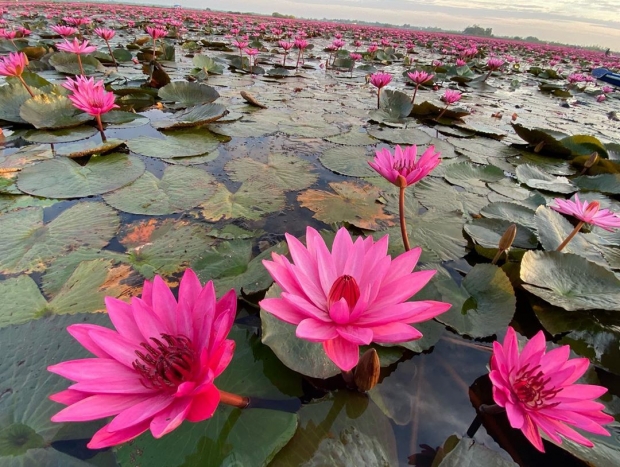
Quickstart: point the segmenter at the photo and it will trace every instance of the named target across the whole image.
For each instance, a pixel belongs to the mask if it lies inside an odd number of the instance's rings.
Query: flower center
[[[585,210],[583,215],[584,219],[591,220],[594,216],[599,211],[600,207],[600,203],[597,201],[591,201],[593,202],[589,203]]]
[[[151,337],[152,344],[144,341],[139,345],[144,348],[145,353],[138,350],[134,351],[138,357],[133,363],[133,367],[140,373],[142,383],[145,387],[155,389],[176,389],[178,385],[191,379],[194,371],[195,353],[190,339],[182,335],[174,336],[163,334],[158,338]]]
[[[344,298],[351,309],[355,306],[360,296],[360,290],[355,278],[349,275],[342,275],[333,284],[330,290],[328,298],[328,308],[331,308],[331,306],[342,298]]]
[[[549,402],[561,391],[552,387],[547,387],[551,378],[545,378],[542,371],[535,372],[541,367],[537,366],[530,370],[526,366],[522,370],[519,377],[513,384],[513,389],[519,400],[529,408],[537,410],[544,407],[551,407],[560,403]]]

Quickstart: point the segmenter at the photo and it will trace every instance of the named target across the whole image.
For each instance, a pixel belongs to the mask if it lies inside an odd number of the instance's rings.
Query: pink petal
[[[359,349],[358,345],[352,343],[341,337],[337,337],[337,338],[323,342],[323,347],[328,357],[343,371],[348,371],[357,365],[359,358]]]
[[[296,325],[300,323],[306,316],[301,314],[284,300],[277,298],[266,298],[259,302],[260,307],[285,322]]]
[[[150,423],[150,428],[151,432],[155,438],[160,438],[178,427],[186,417],[187,412],[190,410],[192,398],[187,398],[177,399],[165,410],[155,416]]]
[[[105,330],[105,332],[115,332],[101,326],[86,324],[75,324],[67,326],[67,330],[80,344],[97,357],[106,358],[111,356],[99,345],[93,341],[89,333],[92,330]]]
[[[177,335],[176,319],[177,302],[172,292],[163,279],[159,276],[155,276],[153,283],[152,298],[153,302],[152,309],[159,319],[168,333],[173,335]]]
[[[516,429],[521,429],[525,422],[525,414],[521,406],[517,404],[513,404],[509,403],[506,407],[507,416],[511,426]]]
[[[133,368],[133,363],[137,357],[135,352],[136,348],[135,343],[121,336],[117,332],[104,328],[91,330],[89,331],[89,335],[93,342],[102,348],[105,348],[109,356],[128,367]]]
[[[174,399],[170,394],[163,393],[153,396],[122,411],[112,420],[108,426],[110,431],[117,431],[137,424],[143,421],[150,419],[173,403]]]
[[[349,307],[345,299],[343,298],[332,304],[329,310],[329,317],[337,324],[345,324],[349,322],[350,314]]]
[[[219,390],[212,384],[206,391],[192,398],[191,405],[189,410],[186,415],[186,420],[193,422],[199,422],[212,417],[220,402],[220,397]]]
[[[336,331],[340,336],[348,341],[353,343],[357,345],[367,345],[371,343],[373,339],[373,330],[367,328],[359,327],[351,325],[341,326],[336,327]]]
[[[533,446],[541,452],[545,452],[542,440],[537,425],[535,425],[533,421],[528,414],[524,418],[524,423],[521,430],[526,437],[532,444]]]
[[[215,351],[211,353],[209,362],[209,366],[213,372],[213,378],[219,376],[226,368],[232,359],[234,353],[235,347],[235,341],[231,340],[224,340],[220,345]]]
[[[135,371],[128,368],[115,360],[107,358],[87,358],[89,359],[72,360],[49,366],[47,370],[73,381],[82,381],[91,379],[106,378],[110,378],[114,380],[139,379]]]
[[[202,289],[200,281],[192,269],[187,268],[180,282],[178,295],[179,299],[176,311],[176,325],[178,333],[189,338],[193,338],[193,308]]]
[[[328,323],[316,320],[312,318],[306,318],[300,322],[296,329],[296,335],[298,338],[307,340],[311,342],[321,342],[338,337],[334,323]]]
[[[80,401],[85,398],[90,396],[90,394],[78,391],[67,389],[51,395],[50,394],[49,399],[55,402],[67,405],[73,404]]]
[[[150,396],[96,394],[67,407],[50,418],[54,422],[74,422],[94,420],[111,416],[129,408],[150,398]]]
[[[176,332],[166,327],[165,323],[158,316],[151,307],[146,304],[142,299],[133,296],[131,303],[135,321],[143,337],[142,342],[152,343],[151,338],[158,338],[163,334],[169,334],[176,335]]]
[[[105,299],[106,308],[111,321],[119,334],[138,343],[144,340],[134,319],[131,305],[114,297],[106,296]]]
[[[373,333],[373,341],[377,343],[399,343],[419,339],[424,335],[412,326],[404,323],[389,323],[378,326],[374,326],[371,328]]]
[[[143,422],[119,431],[112,432],[108,431],[109,424],[97,431],[87,446],[89,449],[100,449],[124,443],[138,436],[146,431],[149,426],[149,421],[145,421]]]

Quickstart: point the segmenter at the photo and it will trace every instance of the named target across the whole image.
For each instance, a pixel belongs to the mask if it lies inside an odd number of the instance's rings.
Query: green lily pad
[[[80,322],[99,324],[110,323],[105,314],[53,317],[36,320],[17,326],[10,326],[0,330],[0,349],[5,356],[0,363],[0,392],[4,395],[0,400],[0,464],[9,467],[32,467],[45,466],[86,467],[92,464],[54,449],[52,443],[61,436],[68,424],[50,422],[50,417],[62,407],[48,399],[49,395],[67,388],[67,380],[47,373],[47,366],[64,361],[88,357],[88,352],[75,341],[65,329],[68,325]],[[84,438],[89,438],[99,426],[91,424],[83,425],[80,435]]]
[[[261,309],[260,313],[262,328],[261,340],[263,344],[267,345],[282,362],[287,367],[301,374],[314,378],[325,379],[340,373],[340,369],[328,358],[321,344],[300,339],[296,337],[296,326],[283,321]],[[267,291],[266,298],[275,298],[280,296],[281,290],[277,284],[273,284]]]
[[[478,244],[486,248],[497,248],[500,238],[508,228],[514,222],[496,218],[494,219],[481,218],[479,219],[474,219],[469,223],[464,225],[464,229],[471,238]],[[524,226],[517,224],[517,231],[513,246],[518,248],[531,249],[538,247],[538,240],[535,234],[531,230]]]
[[[511,282],[502,269],[492,264],[477,264],[472,268],[459,286],[445,269],[441,267],[437,268],[437,273],[425,287],[416,295],[416,299],[425,300],[437,300],[452,303],[452,308],[435,319],[454,329],[460,334],[476,338],[486,337],[503,331],[512,320],[516,307],[516,298]]]
[[[340,466],[344,467],[355,466],[382,467],[399,465],[394,434],[389,418],[385,416],[376,404],[365,396],[347,391],[338,391],[317,402],[304,406],[299,412],[300,424],[294,437],[286,447],[281,450],[270,465],[272,467],[323,466]]]
[[[178,112],[167,118],[153,121],[152,124],[156,129],[166,129],[192,127],[207,124],[218,120],[228,113],[224,105],[208,103],[191,107],[182,112]]]
[[[2,152],[0,152],[0,171],[9,172],[7,173],[20,170],[24,167],[28,166],[40,161],[49,160],[54,157],[52,150],[48,145],[29,145],[23,147],[17,151],[7,156],[2,157]]]
[[[393,217],[385,213],[381,205],[376,202],[380,195],[378,188],[371,185],[348,182],[333,182],[328,184],[335,193],[319,190],[308,190],[298,195],[298,200],[301,206],[309,209],[314,212],[313,217],[328,224],[342,222],[346,222],[366,230],[381,230],[394,224]]]
[[[329,149],[318,157],[323,166],[332,171],[343,175],[357,177],[366,177],[375,176],[378,174],[367,164],[373,160],[373,157],[369,157],[368,151],[364,147],[354,146],[346,146]]]
[[[98,155],[104,154],[113,150],[125,143],[124,140],[110,138],[103,142],[100,142],[95,140],[91,140],[84,142],[64,144],[56,149],[56,154],[60,156],[65,156],[71,158],[78,158],[97,154]]]
[[[203,155],[214,150],[219,146],[220,142],[213,134],[202,128],[197,129],[180,130],[162,134],[164,138],[157,138],[145,136],[131,139],[126,143],[131,151],[150,157],[166,159]]]
[[[508,159],[510,163],[516,166],[524,164],[528,164],[536,166],[545,172],[551,175],[560,175],[567,176],[574,175],[577,171],[570,165],[570,161],[541,155],[531,152],[526,152],[522,151],[517,155]]]
[[[561,140],[569,136],[559,131],[534,127],[527,127],[519,123],[510,123],[517,134],[519,136],[530,144],[539,148],[538,152],[553,154],[560,157],[570,157],[571,151],[563,146]]]
[[[254,113],[250,116],[246,116],[241,120],[231,123],[211,124],[207,127],[215,133],[226,136],[243,138],[258,137],[262,137],[276,132],[280,129],[278,124],[284,121],[292,125],[285,115],[278,111],[261,110]]]
[[[370,119],[376,122],[401,122],[410,115],[413,105],[411,102],[411,98],[406,94],[400,91],[385,89],[380,93],[380,108],[370,113]]]
[[[573,180],[574,184],[582,190],[589,191],[596,191],[608,194],[620,194],[620,174],[600,174],[602,175],[590,176],[582,176],[578,177]]]
[[[492,165],[481,166],[468,163],[455,163],[446,167],[444,176],[447,181],[455,185],[460,186],[470,192],[481,194],[486,194],[489,190],[484,182],[496,182],[504,178],[504,172],[500,169]]]
[[[29,99],[20,106],[20,115],[23,120],[33,125],[38,129],[55,129],[68,128],[80,125],[85,122],[93,119],[93,117],[75,108],[70,100],[65,96],[54,94],[41,94]]]
[[[58,202],[60,200],[52,199],[46,199],[33,197],[26,195],[4,195],[0,197],[0,212],[4,213],[10,211],[28,207],[48,207]]]
[[[620,311],[620,279],[607,269],[593,263],[580,256],[568,253],[556,252],[528,251],[524,256],[521,264],[520,275],[524,282],[523,287],[535,295],[552,304],[570,311],[598,309]]]
[[[517,177],[520,182],[532,188],[551,192],[568,194],[577,191],[578,189],[571,181],[564,177],[555,177],[544,172],[537,167],[529,164],[525,164],[517,167],[516,172]]]
[[[489,204],[489,200],[486,196],[482,196],[474,193],[470,193],[457,190],[455,187],[440,179],[427,177],[413,186],[413,191],[416,199],[426,208],[433,208],[439,211],[453,211],[457,210],[464,213],[475,214],[479,214],[483,208]]]
[[[488,205],[481,210],[480,213],[487,218],[500,219],[510,222],[520,224],[531,229],[536,229],[537,225],[535,217],[535,211],[528,207],[519,204],[507,202],[496,202]]]
[[[218,75],[223,73],[224,67],[218,63],[210,57],[203,55],[196,55],[192,58],[192,62],[195,69],[202,70],[210,74],[218,74]]]
[[[144,173],[145,165],[139,158],[119,153],[115,153],[100,157],[94,156],[83,166],[68,158],[56,159],[46,161],[27,167],[20,172],[17,183],[18,188],[24,192],[36,196],[54,198],[77,198],[105,193],[114,190],[130,183]]]
[[[206,154],[196,156],[173,158],[175,159],[167,159],[166,162],[174,165],[187,166],[203,164],[210,162],[216,159],[220,155],[219,148]]]
[[[232,288],[239,294],[253,294],[267,289],[272,284],[273,280],[262,264],[262,259],[271,259],[272,252],[283,254],[289,253],[285,243],[281,243],[260,253],[257,257],[253,258],[251,240],[234,240],[229,242],[224,242],[206,251],[198,258],[192,262],[191,267],[197,274],[202,281],[213,280],[217,291],[221,296]]]
[[[438,467],[473,467],[477,466],[512,467],[517,467],[518,464],[501,456],[498,452],[492,450],[485,446],[474,441],[474,439],[465,437],[459,440],[457,445],[448,453],[438,465]]]
[[[572,156],[576,156],[583,155],[588,156],[595,151],[600,157],[605,158],[609,157],[605,146],[595,137],[587,135],[575,135],[564,138],[560,142],[560,144],[570,151]]]
[[[265,467],[293,436],[297,425],[297,415],[283,411],[251,408],[241,410],[220,404],[212,418],[198,423],[184,422],[179,428],[157,441],[148,431],[131,443],[121,446],[117,451],[117,458],[121,467],[133,467],[137,463],[154,467],[180,467],[186,465],[202,465],[212,467],[239,465],[245,467]],[[287,372],[274,358],[266,359],[258,365],[255,356],[261,341],[234,327],[229,335],[236,343],[234,355],[229,367],[214,382],[219,389],[237,394],[283,400],[284,394],[265,376],[266,372]]]
[[[0,86],[0,120],[23,124],[28,122],[20,116],[20,107],[32,97],[30,95],[21,83],[19,84],[13,84],[2,86]],[[36,89],[31,89],[35,96],[41,93]]]
[[[208,173],[203,170],[189,167],[177,166],[170,166],[165,169],[161,180],[150,172],[146,172],[132,183],[104,196],[104,200],[116,209],[134,214],[163,215],[184,211],[193,208],[214,194],[216,187],[215,179]]]
[[[68,74],[77,75],[81,74],[77,57],[74,53],[59,52],[51,55],[48,63],[55,68],[58,72]],[[85,75],[90,75],[99,72],[105,72],[105,68],[100,61],[93,57],[88,55],[81,55],[80,57]]]
[[[440,115],[443,111],[443,117],[447,119],[459,119],[470,114],[470,112],[464,108],[458,107],[448,107],[446,110],[446,104],[438,99],[431,101],[425,101],[420,103],[414,104],[412,111],[413,115],[425,117],[436,116]]]
[[[368,129],[368,134],[375,138],[392,144],[407,145],[422,145],[427,144],[431,141],[431,137],[422,131],[415,128],[399,129],[374,127]]]
[[[202,217],[210,221],[216,221],[224,219],[233,219],[242,218],[252,220],[257,220],[270,213],[284,209],[286,203],[284,192],[279,188],[260,180],[250,180],[243,183],[235,193],[230,192],[223,184],[219,184],[214,195],[200,205]]]
[[[179,272],[188,266],[190,262],[197,258],[213,243],[213,239],[209,237],[203,225],[186,221],[176,221],[172,219],[166,219],[161,222],[152,219],[148,221],[137,222],[124,226],[119,234],[120,243],[127,249],[127,257],[126,261],[145,277],[150,279],[155,275],[169,276]]]
[[[570,222],[559,213],[551,209],[541,205],[536,211],[535,217],[536,227],[540,241],[544,249],[548,251],[555,251],[574,229]],[[588,260],[607,268],[608,264],[597,250],[591,247],[584,234],[579,233],[564,247],[563,252],[576,254],[582,256]]]
[[[0,272],[7,273],[42,271],[51,260],[83,245],[87,245],[91,248],[103,248],[114,235],[120,222],[115,211],[102,203],[82,202],[72,206],[47,224],[43,222],[43,208],[36,207],[10,212],[0,217]]]
[[[340,134],[340,129],[336,126],[328,123],[320,117],[316,117],[308,118],[305,116],[294,119],[293,121],[285,120],[281,122],[278,127],[279,130],[288,135],[292,135],[310,138],[323,138]]]
[[[165,101],[177,102],[185,106],[192,106],[200,104],[206,104],[211,103],[220,97],[219,93],[211,86],[206,85],[193,82],[181,81],[174,81],[159,89],[158,96]]]
[[[317,174],[313,172],[313,167],[311,163],[296,156],[282,154],[272,153],[268,155],[266,164],[249,157],[234,159],[229,161],[224,168],[234,182],[246,182],[252,180],[268,180],[271,185],[280,189],[288,191],[299,191],[307,188],[316,182],[318,178]]]
[[[66,143],[89,138],[97,133],[97,129],[90,126],[80,126],[67,129],[51,130],[29,130],[24,136],[25,140],[33,143],[46,144]]]
[[[102,115],[101,119],[107,128],[131,128],[141,126],[149,123],[148,117],[136,113],[118,110],[113,110]]]
[[[43,297],[37,285],[31,277],[26,275],[21,276],[0,281],[0,292],[6,301],[0,313],[0,328],[9,325],[21,324],[31,320],[44,312],[47,306],[47,302]]]
[[[338,144],[342,145],[351,146],[364,146],[371,145],[377,143],[377,140],[373,138],[364,132],[360,132],[359,129],[355,129],[348,132],[333,136],[325,138],[327,141]]]

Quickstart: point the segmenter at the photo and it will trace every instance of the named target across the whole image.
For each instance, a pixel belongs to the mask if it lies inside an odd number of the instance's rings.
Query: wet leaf
[[[3,120],[16,123],[28,123],[20,115],[20,108],[22,104],[31,99],[30,95],[21,83],[19,84],[12,84],[5,86],[0,86],[0,120]],[[32,90],[35,95],[40,94],[40,92],[36,88]]]
[[[30,130],[24,135],[24,139],[30,142],[44,144],[50,144],[65,143],[89,138],[97,133],[97,129],[90,126],[80,126],[67,129],[51,130]]]
[[[270,153],[267,158],[267,164],[260,162],[253,158],[248,157],[233,159],[226,164],[225,169],[233,181],[240,182],[268,180],[270,185],[283,190],[290,191],[299,191],[307,188],[316,182],[318,178],[317,174],[313,172],[313,167],[311,163],[296,156],[274,153]]]
[[[220,142],[213,134],[202,128],[197,129],[183,130],[170,132],[162,135],[164,139],[145,136],[131,139],[126,143],[131,151],[145,156],[166,159],[196,156],[205,154],[214,150],[219,146]]]
[[[19,276],[0,281],[0,292],[5,301],[5,304],[0,312],[0,328],[5,326],[25,323],[39,316],[44,312],[47,306],[47,302],[41,294],[37,285],[31,277],[26,275]]]
[[[64,144],[57,149],[56,150],[56,154],[60,156],[65,156],[71,158],[78,158],[96,154],[99,155],[112,151],[126,142],[123,140],[110,138],[104,142],[100,142],[95,140],[91,140],[84,142]]]
[[[20,108],[20,115],[23,120],[33,125],[38,129],[58,129],[78,126],[85,122],[93,119],[93,117],[76,109],[67,97],[55,94],[42,94],[29,99],[22,104]]]
[[[77,55],[73,53],[58,52],[51,55],[49,61],[50,65],[54,67],[58,72],[73,75],[81,75]],[[96,72],[103,72],[106,70],[98,59],[88,55],[81,55],[80,57],[85,75],[90,75]]]
[[[571,181],[564,177],[555,177],[544,172],[540,169],[529,164],[525,164],[517,167],[516,174],[519,181],[532,188],[558,193],[568,194],[577,191],[578,189]]]
[[[206,104],[211,103],[219,98],[219,94],[213,87],[206,85],[193,82],[181,81],[174,81],[159,89],[159,97],[164,101],[177,102],[187,107],[194,106],[200,104]]]
[[[145,165],[139,158],[119,153],[115,153],[104,156],[93,156],[86,165],[81,165],[70,159],[65,158],[46,161],[25,168],[20,172],[17,184],[19,189],[24,192],[36,196],[54,198],[77,198],[105,193],[127,185],[144,173]]]
[[[438,467],[476,467],[480,466],[509,467],[517,467],[518,464],[510,460],[505,459],[497,452],[490,449],[483,445],[478,443],[473,439],[465,437],[460,439],[456,447],[447,454],[439,464]]]
[[[602,175],[590,176],[582,176],[578,177],[573,180],[574,184],[582,190],[589,191],[597,191],[608,194],[620,194],[620,174],[600,174]]]
[[[587,260],[583,257],[568,253],[556,252],[529,251],[524,255],[520,272],[521,279],[526,283],[522,286],[532,293],[550,303],[570,311],[598,309],[620,311],[620,280],[610,271]]]
[[[177,166],[166,167],[160,180],[150,172],[146,172],[132,183],[104,196],[106,202],[117,209],[134,214],[163,215],[189,210],[214,194],[216,189],[216,181],[211,175],[203,170],[189,167]]]
[[[501,237],[509,226],[517,222],[495,218],[493,219],[482,218],[478,219],[474,219],[469,223],[465,224],[464,228],[468,235],[478,244],[486,248],[497,248]],[[529,229],[523,225],[517,224],[517,231],[513,246],[518,248],[531,249],[538,247],[538,240],[535,234]]]
[[[188,108],[181,112],[177,112],[170,117],[152,122],[153,126],[158,129],[166,129],[192,127],[207,124],[221,119],[227,112],[226,108],[222,105],[218,104],[204,104]]]
[[[377,139],[385,141],[389,143],[403,145],[422,145],[427,144],[431,141],[431,137],[427,134],[415,128],[400,129],[384,128],[375,127],[368,129],[368,134]]]

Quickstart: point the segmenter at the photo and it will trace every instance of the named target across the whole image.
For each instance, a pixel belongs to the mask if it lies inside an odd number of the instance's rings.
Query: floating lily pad
[[[496,219],[502,219],[511,222],[523,225],[531,229],[536,229],[535,210],[525,206],[514,203],[506,202],[496,202],[490,204],[482,209],[480,212],[484,217]]]
[[[259,180],[250,180],[243,183],[235,193],[230,192],[223,184],[219,184],[214,195],[200,205],[202,216],[206,219],[212,221],[241,218],[257,220],[270,213],[284,209],[286,203],[284,192],[279,188]]]
[[[535,217],[536,227],[540,241],[544,249],[548,251],[555,251],[574,229],[570,222],[559,213],[551,209],[541,205],[536,211]],[[574,253],[604,267],[608,267],[607,263],[596,249],[591,247],[584,234],[579,233],[561,250],[566,253]]]
[[[537,152],[541,152],[553,154],[562,157],[569,157],[572,152],[561,144],[561,140],[569,136],[564,133],[557,131],[548,129],[533,127],[527,127],[518,123],[512,123],[512,126],[517,134],[526,141],[537,148]]]
[[[166,168],[160,180],[150,172],[146,172],[132,183],[122,188],[104,196],[106,202],[117,209],[134,214],[163,215],[179,212],[193,208],[215,193],[216,185],[215,179],[209,174],[203,170],[194,168],[179,166],[171,166]]]
[[[571,181],[564,177],[556,177],[548,174],[537,167],[529,164],[525,164],[517,167],[516,174],[519,181],[532,188],[558,193],[568,194],[577,191],[578,189]]]
[[[148,221],[135,222],[123,227],[119,236],[121,244],[126,247],[128,256],[127,261],[146,278],[152,278],[155,274],[169,276],[184,269],[207,248],[213,243],[213,239],[208,236],[205,230],[204,225],[171,219],[167,219],[161,222],[152,219]]]
[[[481,166],[468,163],[455,163],[446,167],[444,176],[447,181],[455,185],[465,188],[467,191],[482,194],[488,193],[489,190],[484,182],[495,182],[504,178],[504,174],[502,170],[492,165]]]
[[[0,197],[0,212],[7,212],[13,210],[29,207],[48,207],[58,202],[60,200],[52,199],[48,199],[32,197],[27,195],[4,195]]]
[[[0,152],[0,171],[7,173],[20,170],[24,167],[31,165],[37,162],[52,159],[54,156],[51,148],[47,145],[31,145],[20,148],[22,149],[7,156],[2,157],[2,152]]]
[[[583,155],[588,156],[594,152],[596,152],[600,157],[605,158],[609,157],[605,146],[595,137],[587,135],[575,135],[564,138],[560,142],[560,144],[570,151],[571,155],[576,156]]]
[[[245,138],[266,136],[279,131],[278,124],[288,119],[280,112],[265,110],[260,110],[250,116],[246,116],[241,120],[231,123],[211,124],[207,127],[215,133],[231,137],[236,137]]]
[[[322,164],[328,169],[336,173],[348,176],[361,177],[366,177],[375,176],[378,174],[367,164],[372,161],[374,157],[370,157],[366,148],[354,146],[346,146],[344,147],[338,147],[330,149],[324,152],[319,158]]]
[[[473,219],[470,223],[466,224],[464,228],[468,235],[478,244],[486,248],[497,248],[501,237],[511,224],[516,222],[495,218],[493,219],[482,218],[478,219]],[[531,230],[524,226],[517,224],[517,232],[512,246],[527,249],[532,249],[538,247],[538,240],[535,234]]]
[[[56,149],[56,154],[60,156],[65,156],[71,158],[78,158],[96,154],[99,155],[112,151],[126,142],[123,140],[110,138],[103,142],[101,142],[94,140],[90,140],[85,142],[64,144]]]
[[[317,117],[310,119],[304,117],[291,122],[286,120],[281,122],[278,127],[279,130],[286,134],[300,136],[308,138],[323,138],[340,134],[340,130],[337,126],[329,124],[324,120]]]
[[[162,134],[164,138],[157,138],[145,136],[131,139],[126,143],[131,151],[145,156],[157,158],[168,159],[182,157],[188,157],[202,155],[214,150],[219,146],[220,142],[214,135],[207,130],[200,128],[201,129],[180,130]]]
[[[155,440],[148,431],[131,443],[121,446],[117,452],[117,459],[122,467],[133,467],[138,463],[152,467],[180,467],[187,464],[214,467],[238,465],[245,467],[265,467],[279,450],[287,444],[295,432],[297,425],[297,415],[284,411],[257,408],[242,410],[220,404],[211,419],[196,423],[186,422],[165,437]],[[284,394],[265,375],[270,372],[284,376],[286,369],[273,358],[265,359],[258,365],[255,355],[259,351],[260,341],[244,331],[234,328],[228,336],[237,343],[233,358],[225,372],[214,381],[219,389],[237,394],[274,399],[284,399]]]
[[[222,105],[209,103],[188,108],[184,111],[178,112],[167,118],[153,121],[152,124],[155,128],[162,129],[180,128],[198,126],[210,123],[221,119],[227,112],[226,108]]]
[[[232,288],[239,294],[253,294],[267,289],[272,284],[273,280],[262,264],[262,259],[271,259],[271,253],[287,254],[288,250],[285,243],[281,243],[260,253],[257,257],[252,258],[252,240],[234,240],[230,242],[224,242],[206,251],[192,263],[191,267],[203,281],[213,280],[218,294],[222,295]]]
[[[573,181],[581,190],[590,191],[597,191],[608,194],[620,194],[620,174],[600,174],[602,175],[590,176],[581,176],[574,179]]]
[[[233,181],[240,182],[244,182],[252,180],[268,180],[271,185],[286,191],[299,191],[304,189],[315,183],[318,177],[314,172],[312,164],[296,156],[273,153],[268,155],[268,160],[266,164],[249,157],[234,159],[226,164],[225,169]]]
[[[64,96],[55,94],[40,94],[24,102],[20,108],[20,115],[23,120],[33,125],[38,129],[53,129],[68,128],[80,125],[85,122],[93,119],[93,117],[76,109],[68,98]]]
[[[21,83],[19,84],[12,84],[4,86],[0,86],[0,120],[3,120],[16,123],[28,123],[20,115],[20,108],[22,104],[31,99],[30,95]],[[41,94],[36,88],[32,90],[35,95]]]
[[[101,203],[83,202],[75,205],[64,211],[57,217],[47,224],[43,223],[43,208],[36,207],[10,212],[0,217],[0,272],[7,273],[41,271],[51,261],[57,257],[83,245],[87,245],[92,248],[103,248],[114,235],[119,224],[119,220],[114,210]]]
[[[0,281],[0,292],[5,301],[5,303],[0,313],[0,327],[24,323],[40,315],[47,308],[47,302],[41,294],[37,285],[31,277],[26,275],[21,276]]]
[[[425,208],[434,208],[439,211],[453,211],[457,210],[464,213],[475,214],[479,214],[484,207],[489,204],[488,198],[477,194],[460,191],[453,186],[442,180],[428,177],[414,185],[413,191],[416,198]]]
[[[36,196],[54,198],[77,198],[105,193],[114,190],[130,183],[144,173],[145,165],[138,157],[117,153],[92,158],[83,166],[70,159],[55,159],[39,163],[25,168],[19,175],[17,184],[19,189],[24,192]]]
[[[385,89],[380,96],[380,108],[370,113],[370,119],[376,122],[401,122],[410,115],[413,105],[411,102],[411,98],[406,94],[400,91]]]
[[[384,128],[379,128],[377,127],[368,129],[368,134],[373,137],[393,144],[406,145],[422,145],[427,144],[431,141],[431,137],[422,131],[415,128],[400,129]]]
[[[166,162],[174,165],[187,166],[203,164],[210,162],[216,159],[220,155],[219,148],[206,154],[196,156],[184,157],[180,157],[171,159],[167,159]]]
[[[416,294],[416,299],[437,300],[452,303],[452,308],[435,319],[454,329],[460,334],[476,338],[486,337],[503,331],[512,320],[516,307],[516,298],[510,281],[504,272],[499,267],[489,264],[477,264],[472,268],[459,286],[444,268],[439,267],[436,274],[425,288]]]
[[[399,465],[394,434],[390,421],[376,405],[364,395],[352,393],[348,391],[338,391],[317,402],[304,406],[299,412],[300,424],[294,437],[286,447],[281,450],[269,466],[274,467],[321,466],[364,466],[381,467]]]
[[[481,444],[477,443],[474,439],[465,437],[459,440],[455,448],[448,453],[438,465],[438,467],[472,467],[476,466],[513,467],[519,466],[514,462],[506,459],[496,452]]]
[[[199,83],[183,81],[174,81],[159,89],[159,97],[165,101],[177,102],[185,106],[192,106],[200,104],[211,103],[215,101],[220,95],[213,87]]]
[[[364,146],[371,145],[377,143],[377,140],[373,138],[364,132],[360,132],[358,128],[345,133],[325,138],[328,141],[338,144],[350,146]]]
[[[380,195],[379,190],[371,185],[348,182],[333,182],[329,185],[335,193],[319,190],[308,190],[297,196],[301,206],[309,209],[315,213],[313,217],[328,224],[330,223],[347,222],[358,227],[369,230],[380,230],[395,224],[392,216],[385,213],[381,205],[377,201]]]
[[[114,110],[101,115],[102,122],[106,125],[107,128],[131,128],[141,126],[149,123],[149,118],[136,113],[118,110]]]
[[[68,74],[77,75],[81,75],[81,73],[76,53],[57,52],[50,56],[49,62],[58,72]],[[85,75],[90,75],[96,72],[104,72],[105,68],[100,61],[93,57],[88,55],[81,55],[80,57]]]
[[[560,175],[567,176],[574,175],[577,171],[570,165],[570,161],[536,154],[531,152],[521,152],[520,154],[509,159],[510,163],[516,166],[524,164],[529,164],[537,167],[550,175]]]
[[[54,144],[71,142],[89,138],[97,133],[97,129],[90,126],[80,126],[68,129],[50,130],[30,130],[24,135],[24,139],[30,142],[44,144]]]
[[[4,394],[0,401],[0,413],[4,414],[0,419],[0,464],[12,467],[54,466],[73,467],[86,467],[92,464],[54,449],[52,444],[70,424],[51,422],[50,418],[62,407],[48,399],[49,395],[67,388],[67,383],[64,379],[48,373],[47,366],[64,361],[88,357],[88,352],[75,341],[65,329],[68,325],[80,322],[105,325],[110,322],[105,314],[92,314],[90,315],[68,316],[44,318],[17,326],[10,326],[0,330],[0,350],[5,357],[0,362],[0,393]],[[80,434],[83,438],[90,438],[97,428],[96,424],[83,425]]]
[[[192,58],[192,62],[195,68],[196,69],[203,70],[210,74],[218,74],[218,75],[223,73],[224,67],[218,63],[210,57],[202,55],[196,55]]]
[[[598,309],[620,311],[620,280],[611,271],[593,263],[580,256],[568,253],[556,252],[528,251],[524,256],[521,264],[520,275],[524,282],[523,287],[532,293],[552,304],[570,311]]]

